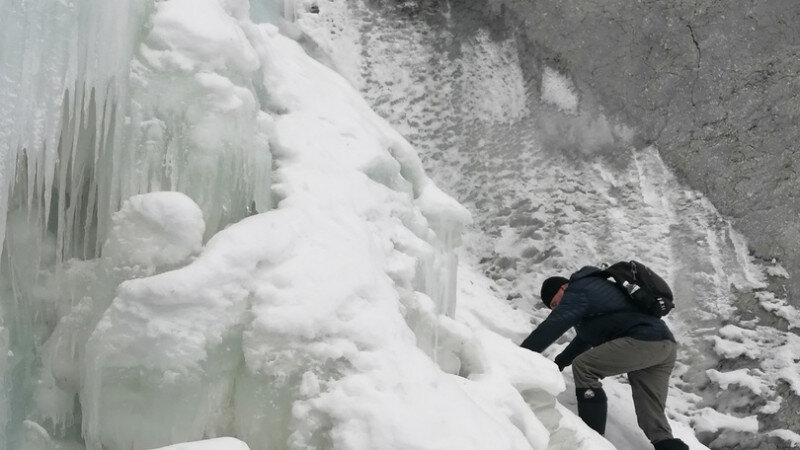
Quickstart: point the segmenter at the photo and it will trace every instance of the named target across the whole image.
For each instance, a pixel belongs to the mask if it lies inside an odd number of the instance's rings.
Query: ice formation
[[[343,78],[313,59],[273,24],[255,24],[248,17],[248,2],[241,0],[191,0],[63,3],[55,0],[37,4],[4,2],[1,96],[9,108],[1,115],[0,199],[1,234],[4,238],[0,346],[6,362],[0,369],[0,440],[7,448],[149,448],[219,436],[237,436],[253,448],[546,448],[552,435],[578,449],[597,438],[554,399],[564,382],[545,358],[521,350],[508,338],[455,321],[456,247],[470,213],[430,182],[412,146],[373,111]],[[277,1],[263,9],[290,35],[286,5]],[[236,441],[218,441],[193,446],[238,446]]]

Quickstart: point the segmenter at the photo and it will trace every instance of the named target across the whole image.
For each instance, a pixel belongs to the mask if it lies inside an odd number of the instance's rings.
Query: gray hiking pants
[[[655,442],[672,438],[672,433],[664,411],[669,385],[669,379],[676,360],[676,344],[670,340],[654,341],[644,341],[625,337],[610,341],[584,352],[573,361],[572,368],[576,388],[601,388],[600,379],[609,376],[627,373],[632,393],[638,424],[650,441]]]

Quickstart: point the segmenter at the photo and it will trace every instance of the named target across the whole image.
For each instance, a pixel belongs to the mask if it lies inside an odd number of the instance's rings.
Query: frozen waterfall
[[[0,440],[6,448],[146,448],[233,434],[255,448],[437,448],[453,445],[463,448],[546,448],[551,432],[567,433],[566,441],[581,447],[592,433],[567,411],[557,410],[554,396],[564,388],[562,379],[541,356],[526,353],[506,338],[485,336],[455,320],[457,245],[471,214],[432,184],[410,144],[374,112],[346,80],[312,59],[275,25],[251,22],[246,1],[190,0],[109,2],[29,2],[3,1],[0,91],[8,108],[0,115],[3,246],[0,339],[4,363],[0,368]],[[292,35],[285,4],[268,4],[259,10]],[[535,414],[527,404],[534,400],[543,410]]]

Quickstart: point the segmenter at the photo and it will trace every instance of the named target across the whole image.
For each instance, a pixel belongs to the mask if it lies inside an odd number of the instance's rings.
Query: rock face
[[[800,157],[800,26],[800,2],[793,0],[726,2],[709,0],[685,1],[567,0],[561,1],[497,0],[485,6],[506,20],[515,22],[537,53],[530,55],[571,74],[584,92],[591,92],[607,115],[636,128],[640,142],[656,144],[666,162],[691,187],[706,193],[721,213],[732,218],[736,227],[747,237],[756,256],[779,259],[795,277],[790,292],[800,294]]]

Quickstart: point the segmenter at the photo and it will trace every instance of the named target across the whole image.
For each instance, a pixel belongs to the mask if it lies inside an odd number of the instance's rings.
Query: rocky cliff
[[[756,256],[781,261],[793,275],[790,292],[800,294],[800,157],[800,2],[792,0],[726,2],[713,0],[680,1],[574,0],[499,0],[483,6],[465,5],[465,10],[485,9],[481,12],[511,23],[529,40],[530,58],[541,60],[570,74],[585,94],[595,96],[605,114],[635,128],[640,144],[654,143],[677,175],[691,187],[706,193],[721,213],[733,219],[735,226],[746,235]]]

